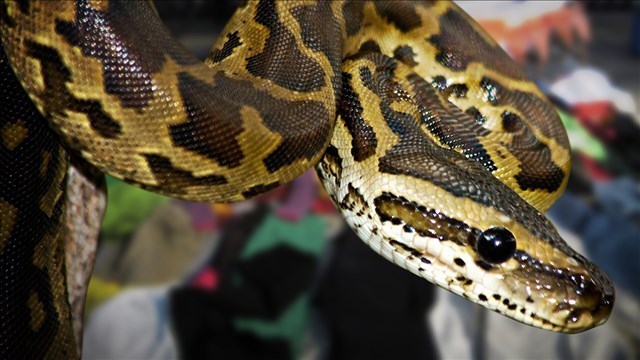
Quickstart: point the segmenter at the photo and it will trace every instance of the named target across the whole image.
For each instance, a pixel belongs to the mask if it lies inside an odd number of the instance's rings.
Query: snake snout
[[[587,266],[592,273],[590,279],[586,281],[580,281],[575,283],[573,291],[580,301],[576,304],[576,308],[569,313],[566,319],[567,324],[584,324],[580,326],[593,327],[598,326],[606,322],[613,308],[615,296],[614,293],[614,288],[610,280],[598,269],[589,262]]]
[[[564,321],[566,328],[566,332],[572,333],[579,332],[601,325],[606,322],[612,310],[614,303],[614,289],[611,282],[602,271],[586,260],[585,267],[588,271],[589,275],[575,274],[570,277],[570,285],[567,289],[567,295],[563,301],[557,305],[555,312],[564,314]]]
[[[612,310],[614,303],[614,294],[604,294],[600,299],[599,303],[597,305],[591,312],[591,316],[594,320],[595,326],[598,326],[606,322]]]

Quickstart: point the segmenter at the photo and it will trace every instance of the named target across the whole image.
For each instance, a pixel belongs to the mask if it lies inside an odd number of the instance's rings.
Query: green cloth
[[[571,145],[571,149],[585,154],[594,159],[600,162],[607,160],[607,152],[605,147],[597,138],[592,135],[572,116],[558,109],[556,109],[568,134]]]

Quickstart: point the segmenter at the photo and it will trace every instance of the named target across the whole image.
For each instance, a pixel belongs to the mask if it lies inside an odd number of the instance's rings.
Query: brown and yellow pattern
[[[75,351],[66,293],[61,221],[67,160],[65,146],[102,171],[152,191],[194,201],[228,202],[246,199],[286,183],[316,164],[324,185],[350,225],[375,251],[422,277],[496,311],[527,324],[563,332],[579,332],[605,322],[613,303],[612,283],[595,266],[568,247],[540,211],[546,210],[565,188],[570,164],[569,143],[556,113],[523,71],[460,9],[450,2],[410,1],[247,1],[237,10],[203,64],[174,40],[147,1],[70,1],[1,1],[0,10],[4,96],[19,99],[2,105],[0,129],[2,178],[0,182],[0,270],[12,268],[12,280],[2,284],[0,307],[22,309],[8,320],[0,309],[0,349],[6,357],[24,351],[32,357],[71,357]],[[482,249],[495,227],[515,241],[511,252],[494,255]]]

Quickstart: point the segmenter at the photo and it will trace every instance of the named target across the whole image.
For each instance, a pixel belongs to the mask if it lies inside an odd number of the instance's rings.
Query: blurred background
[[[640,1],[501,1],[463,2],[458,3],[475,18],[530,75],[555,104],[568,131],[575,159],[568,189],[548,213],[568,243],[602,267],[616,283],[616,305],[609,321],[603,326],[579,335],[562,335],[523,326],[448,293],[392,265],[371,251],[346,227],[321,188],[313,172],[252,201],[228,205],[196,204],[165,198],[108,178],[109,202],[100,237],[99,252],[89,290],[85,318],[84,357],[88,359],[239,358],[308,359],[340,358],[551,359],[640,359],[640,11]],[[206,55],[238,2],[193,0],[189,1],[155,1],[156,8],[168,27],[201,58]]]

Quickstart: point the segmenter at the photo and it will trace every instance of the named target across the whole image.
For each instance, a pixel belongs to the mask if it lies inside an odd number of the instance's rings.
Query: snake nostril
[[[600,301],[592,311],[592,316],[596,319],[597,323],[603,323],[609,316],[612,310],[615,298],[614,295],[606,294],[601,297]]]

